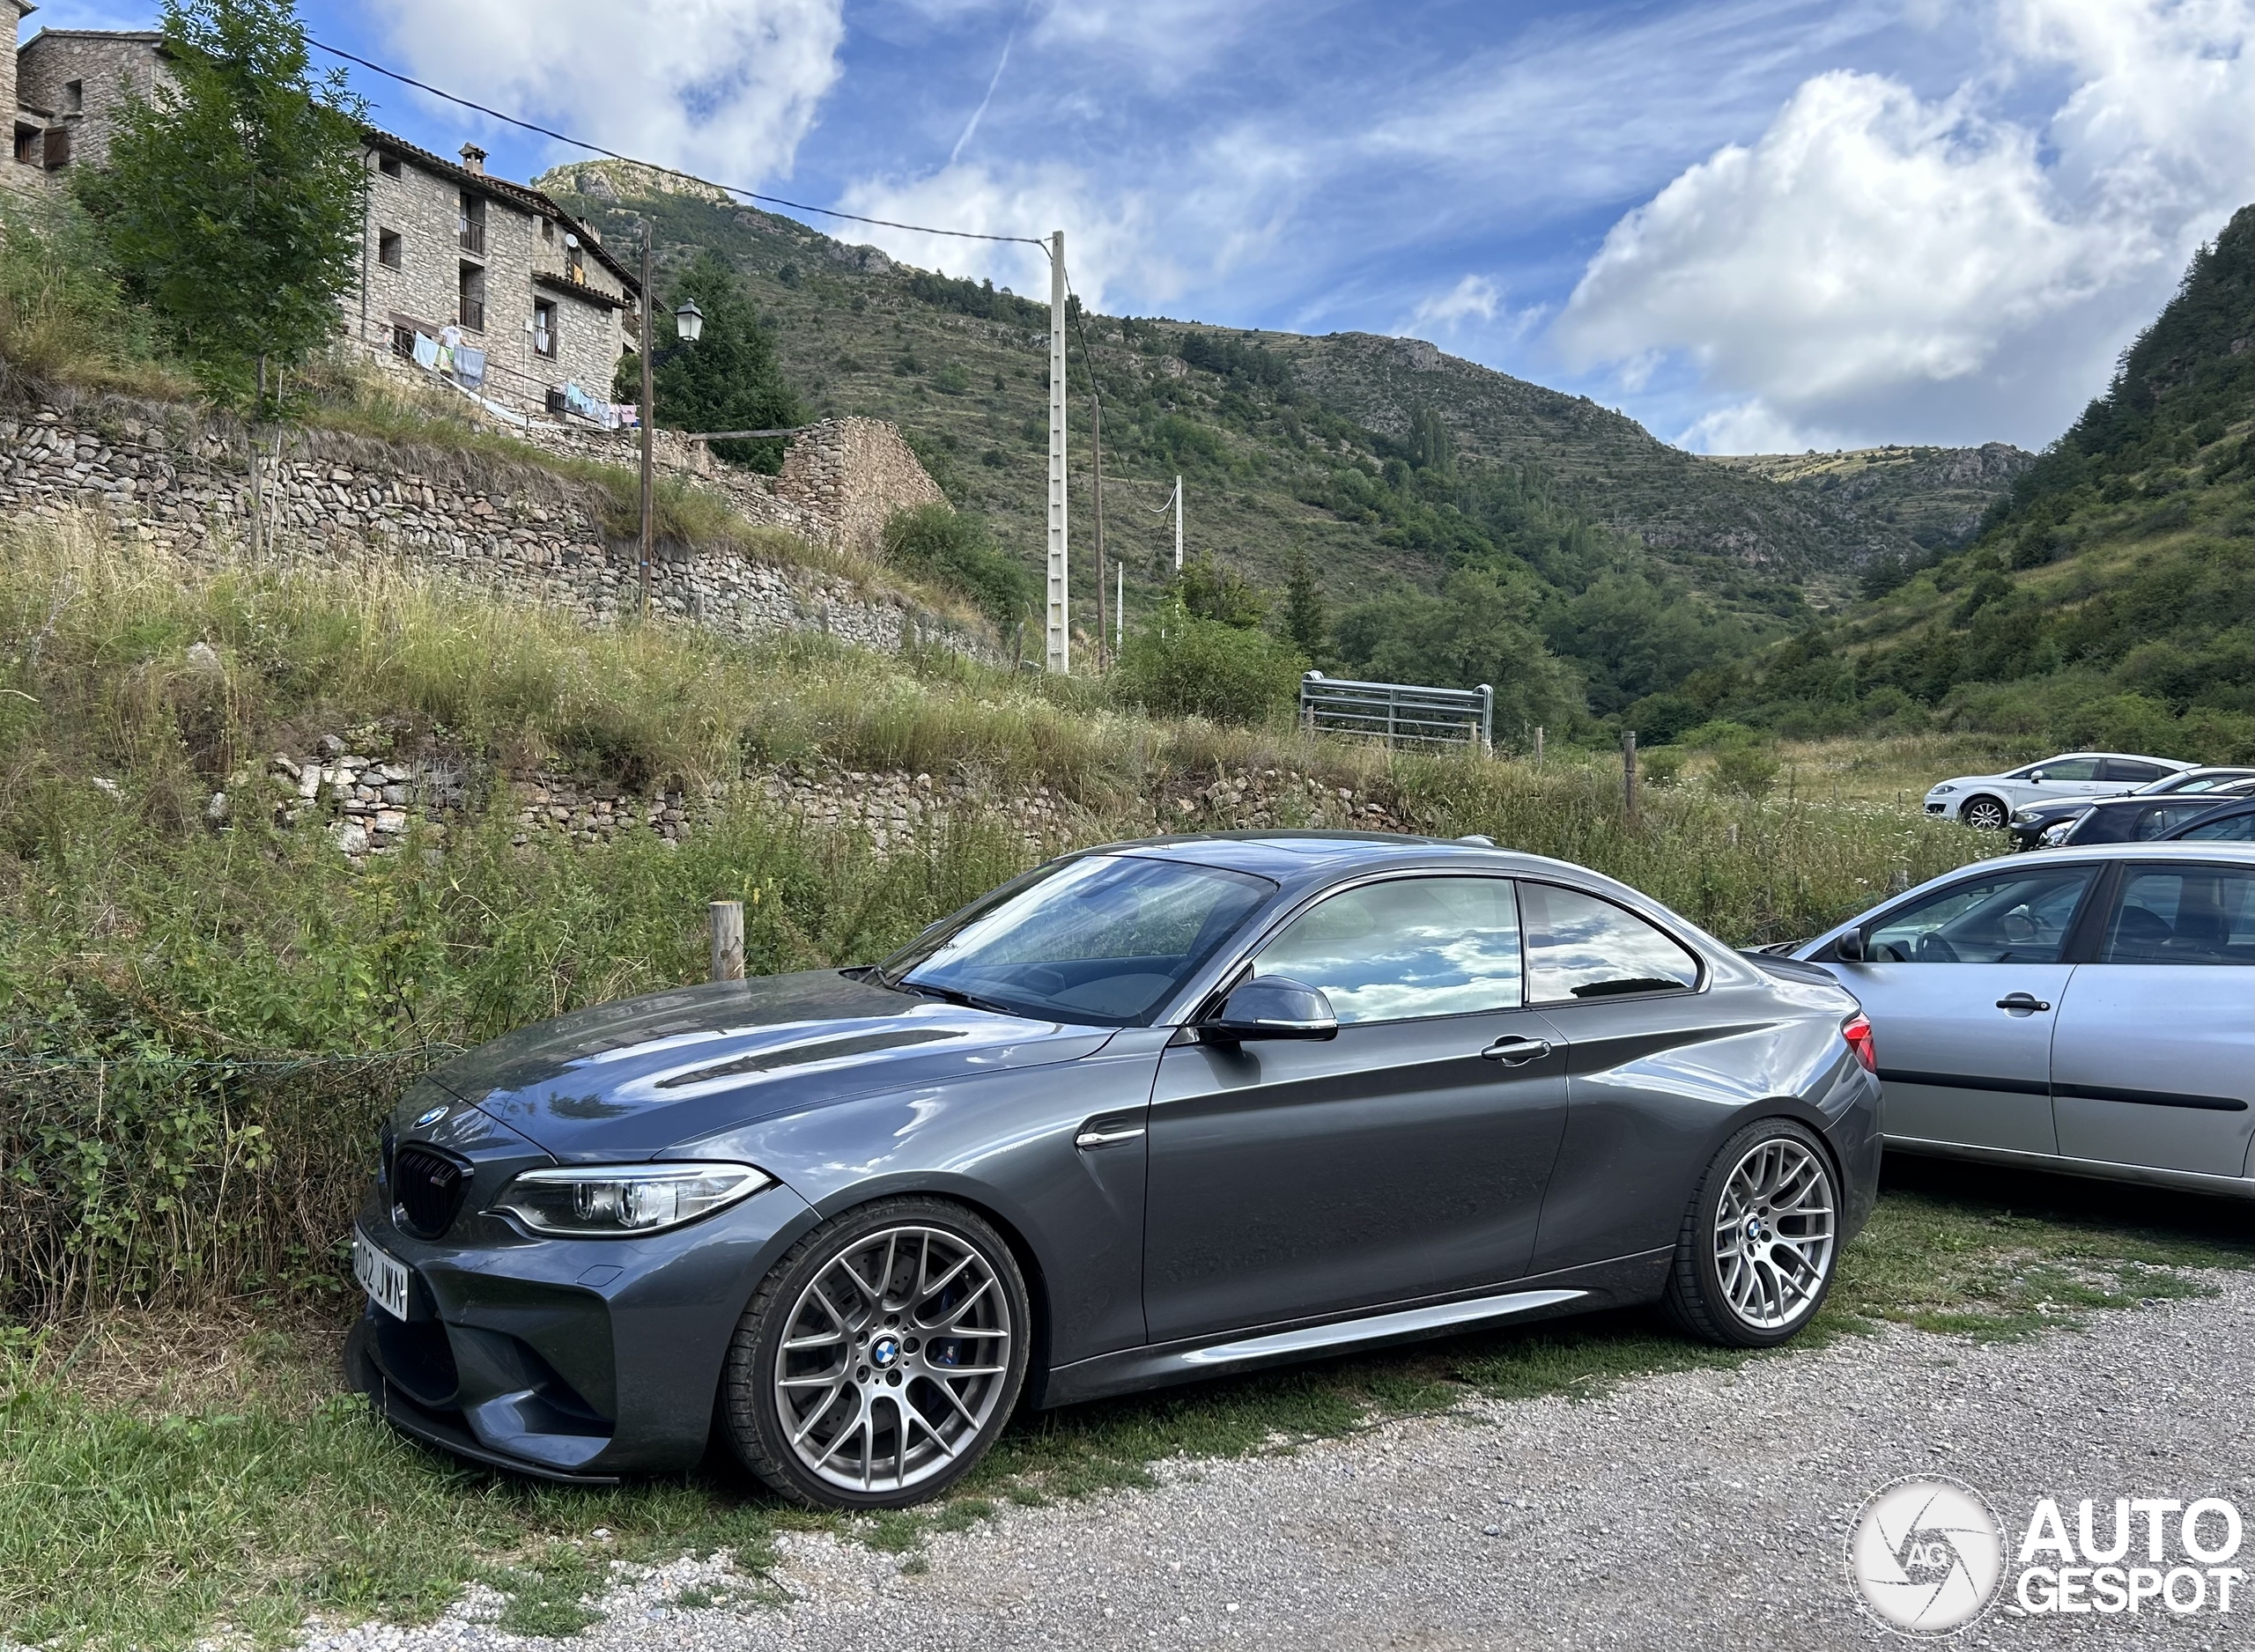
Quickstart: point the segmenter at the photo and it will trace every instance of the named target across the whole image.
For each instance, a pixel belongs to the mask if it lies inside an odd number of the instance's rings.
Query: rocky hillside
[[[1897,541],[1904,535],[1929,550],[1955,549],[1972,539],[1990,507],[2036,460],[2036,456],[2007,443],[1991,443],[1974,448],[1894,446],[1843,452],[1709,457],[1704,462],[1761,477],[1850,514]]]
[[[1190,542],[1275,586],[1293,549],[1308,551],[1335,600],[1349,601],[1401,584],[1431,590],[1454,564],[1482,557],[1448,519],[1452,510],[1489,546],[1513,536],[1532,505],[1546,534],[1583,534],[1573,567],[1536,565],[1537,576],[1571,589],[1601,566],[1635,566],[1691,587],[1720,609],[1777,622],[1841,600],[1867,562],[1917,554],[1926,517],[1958,520],[1968,487],[1985,503],[2010,479],[1976,462],[1933,481],[1948,500],[1916,504],[1923,470],[1892,477],[1885,506],[1867,510],[1826,490],[1781,484],[1756,468],[1716,464],[1669,446],[1612,410],[1456,358],[1422,341],[1347,333],[1318,338],[1091,313],[1081,324],[1105,402],[1106,544],[1127,561],[1132,608],[1171,556],[1171,533],[1154,512],[1179,472],[1187,479]],[[622,236],[645,210],[658,222],[662,262],[676,265],[697,247],[713,247],[741,271],[772,323],[787,371],[819,412],[869,412],[899,423],[956,499],[987,514],[1008,546],[1032,560],[1043,542],[1047,306],[897,263],[876,247],[847,245],[787,218],[698,195],[605,162],[551,171],[539,183]],[[1090,420],[1083,336],[1072,341],[1076,452]],[[1076,461],[1075,543],[1092,545],[1094,512],[1084,464]]]

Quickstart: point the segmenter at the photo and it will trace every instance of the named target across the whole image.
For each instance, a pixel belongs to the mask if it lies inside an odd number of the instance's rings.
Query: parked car
[[[2255,847],[2205,841],[2113,845],[1982,862],[1933,880],[1797,948],[1792,955],[1822,965],[1858,996],[1871,1019],[1882,1059],[1886,1141],[1893,1147],[2255,1198],[2250,1131],[2255,1128]]]
[[[2046,830],[2037,847],[2081,846],[2118,842],[2148,841],[2167,837],[2176,828],[2211,811],[2220,801],[2248,795],[2255,781],[2241,781],[2222,785],[2209,793],[2155,797],[2140,796],[2096,800],[2066,818],[2055,821]]]
[[[970,1470],[1024,1397],[1040,1407],[1474,1326],[1657,1300],[1689,1334],[1736,1347],[1777,1344],[1809,1322],[1875,1197],[1879,1089],[1867,1029],[1852,998],[1819,968],[1743,957],[1634,890],[1572,865],[1459,843],[1351,833],[1195,836],[1110,845],[1054,860],[942,922],[882,964],[689,988],[594,1007],[513,1034],[434,1071],[396,1109],[352,1243],[369,1302],[347,1353],[357,1380],[400,1428],[473,1459],[557,1479],[598,1479],[694,1464],[715,1427],[756,1475],[803,1503],[854,1508],[926,1499]]]
[[[2255,767],[2203,766],[2171,772],[2125,795],[2131,797],[2155,797],[2210,793],[2242,780],[2255,779]],[[2078,797],[2024,805],[2014,810],[2008,826],[2016,849],[2036,848],[2048,830],[2063,821],[2071,822],[2090,806],[2089,800]]]
[[[2255,842],[2255,798],[2216,805],[2206,813],[2179,825],[2167,836],[2169,840],[2181,842]]]
[[[2123,754],[2079,752],[2064,754],[2001,774],[1957,777],[1934,785],[1925,796],[1925,812],[1931,816],[1956,819],[1978,830],[2004,830],[2015,808],[2034,802],[2118,795],[2196,765],[2178,761]]]

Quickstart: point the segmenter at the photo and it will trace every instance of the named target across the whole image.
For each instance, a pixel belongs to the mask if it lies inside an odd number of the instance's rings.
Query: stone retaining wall
[[[344,565],[366,562],[452,575],[508,598],[564,608],[590,624],[610,623],[639,605],[638,549],[605,531],[598,490],[529,464],[317,431],[300,432],[260,461],[261,490],[270,555]],[[0,411],[0,514],[23,518],[97,506],[122,530],[201,560],[235,555],[248,542],[251,509],[249,444],[243,431],[170,409],[107,400]],[[660,545],[652,577],[652,609],[747,639],[791,631],[824,631],[860,645],[894,650],[912,642],[942,643],[979,654],[993,649],[980,632],[755,549]],[[807,513],[789,506],[773,525],[787,528]]]

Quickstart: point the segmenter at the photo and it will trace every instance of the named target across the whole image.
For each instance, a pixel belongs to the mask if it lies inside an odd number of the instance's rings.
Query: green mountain
[[[2176,295],[2123,358],[2114,381],[2066,433],[2016,476],[1969,546],[1865,569],[1870,600],[1763,656],[1685,685],[1695,709],[1794,729],[1848,729],[1878,725],[1964,726],[2210,760],[2255,757],[2255,206],[2246,207],[2194,258]]]
[[[1102,393],[1105,557],[1124,564],[1130,622],[1157,602],[1172,574],[1172,527],[1159,508],[1179,474],[1187,503],[1187,542],[1274,598],[1304,557],[1341,624],[1326,666],[1423,672],[1430,681],[1497,681],[1530,651],[1564,660],[1563,676],[1535,658],[1524,669],[1543,686],[1528,711],[1562,727],[1601,717],[1795,631],[1852,597],[1862,569],[1924,556],[1916,521],[1668,446],[1617,412],[1454,358],[1418,339],[1236,331],[1172,320],[1076,313],[1069,347],[1074,463],[1069,483],[1078,623],[1093,625],[1097,521],[1088,445],[1095,390]],[[783,372],[812,413],[869,413],[898,423],[957,505],[982,518],[1006,554],[1039,568],[1045,528],[1047,306],[990,286],[897,264],[882,252],[610,162],[560,167],[538,181],[616,240],[635,238],[647,214],[664,269],[677,273],[708,251],[736,270],[770,329]],[[1975,465],[1939,513],[1965,514],[1958,491],[1982,485]],[[1460,640],[1445,648],[1411,645],[1438,624]],[[1918,497],[1917,482],[1896,477],[1890,509]],[[2010,481],[1991,475],[1973,515]]]
[[[1893,446],[1869,449],[1771,455],[1709,456],[1704,462],[1753,474],[1837,507],[1892,535],[1905,535],[1926,549],[1948,549],[1968,543],[1982,527],[1986,511],[2037,457],[2003,442],[1975,448]],[[1899,542],[1889,549],[1902,556]]]

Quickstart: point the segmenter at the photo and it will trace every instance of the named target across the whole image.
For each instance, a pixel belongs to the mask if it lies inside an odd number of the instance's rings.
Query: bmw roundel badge
[[[448,1104],[440,1103],[427,1109],[414,1119],[412,1127],[421,1129],[435,1124],[446,1116],[448,1110]]]

